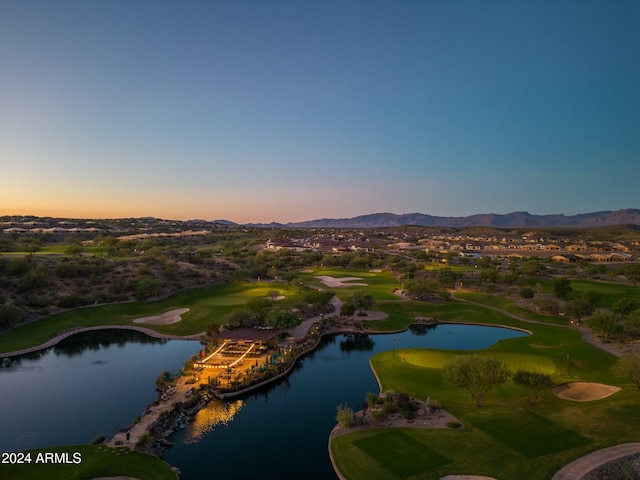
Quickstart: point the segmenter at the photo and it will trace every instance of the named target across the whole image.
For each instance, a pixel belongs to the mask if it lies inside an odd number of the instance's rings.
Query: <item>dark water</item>
[[[358,411],[367,391],[378,393],[379,389],[368,363],[370,357],[378,352],[392,349],[394,338],[396,348],[423,347],[450,349],[475,349],[487,347],[501,339],[525,336],[522,332],[498,328],[464,325],[440,325],[433,329],[418,329],[400,334],[353,337],[338,336],[326,339],[314,353],[303,359],[287,379],[276,385],[247,397],[241,402],[213,403],[209,412],[203,412],[203,418],[196,418],[196,425],[177,431],[170,439],[175,445],[165,452],[164,460],[181,469],[181,480],[195,480],[204,478],[237,479],[257,478],[264,479],[336,479],[328,455],[328,436],[335,424],[336,406],[345,403]]]
[[[368,363],[370,357],[378,352],[395,348],[422,347],[453,349],[476,349],[486,347],[501,339],[526,335],[521,332],[498,328],[464,325],[440,325],[434,328],[420,328],[400,334],[325,338],[318,349],[298,363],[291,375],[278,383],[237,401],[212,403],[198,415],[195,421],[169,438],[175,445],[165,452],[164,459],[182,470],[182,480],[209,478],[230,479],[319,479],[336,478],[328,456],[328,436],[335,423],[336,407],[343,402],[358,410],[368,391],[379,392]],[[13,451],[50,446],[89,443],[100,434],[110,435],[131,423],[156,396],[154,386],[156,378],[165,370],[176,371],[202,346],[197,341],[160,341],[137,333],[113,330],[78,334],[48,350],[0,361],[0,451]]]
[[[112,330],[81,333],[68,338],[56,346],[33,354],[0,359],[0,451],[15,451],[50,446],[89,443],[101,433],[108,436],[129,424],[143,412],[145,406],[156,398],[155,380],[164,370],[175,371],[181,368],[187,359],[201,348],[201,343],[192,341],[158,340],[136,332]]]

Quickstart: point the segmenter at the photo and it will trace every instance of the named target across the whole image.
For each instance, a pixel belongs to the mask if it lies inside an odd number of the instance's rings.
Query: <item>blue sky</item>
[[[29,214],[80,217],[153,216],[178,219],[228,219],[239,222],[295,221],[326,217],[347,217],[375,212],[416,213],[451,216],[519,211],[571,214],[640,206],[640,1],[516,1],[348,1],[168,1],[154,0],[64,1],[0,0],[0,214]]]

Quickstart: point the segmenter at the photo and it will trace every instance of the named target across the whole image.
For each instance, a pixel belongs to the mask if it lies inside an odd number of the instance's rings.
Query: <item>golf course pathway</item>
[[[581,333],[583,341],[614,355],[621,358],[624,354],[613,344],[605,344],[595,339],[590,330],[583,326],[573,327],[574,326],[556,324],[526,319],[509,312],[496,307],[457,297],[453,295],[454,300],[457,301],[487,308],[501,313],[513,319],[527,323],[553,326],[561,328],[567,328],[572,329],[577,328]]]
[[[626,443],[602,449],[582,457],[572,462],[561,469],[552,477],[552,480],[575,480],[580,479],[591,471],[608,462],[630,455],[640,452],[640,443]]]

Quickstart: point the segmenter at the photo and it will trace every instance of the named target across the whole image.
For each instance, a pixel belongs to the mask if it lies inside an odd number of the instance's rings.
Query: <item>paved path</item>
[[[578,480],[591,471],[606,463],[616,459],[640,452],[640,443],[628,443],[602,449],[577,459],[559,470],[552,478],[552,480]],[[498,308],[459,298],[453,296],[457,300],[488,308],[497,311],[517,320],[530,323],[534,323],[559,327],[564,328],[578,328],[581,332],[582,336],[582,340],[610,353],[619,357],[624,354],[613,344],[604,344],[596,340],[589,329],[583,326],[575,327],[547,323],[525,319],[516,315]]]
[[[151,425],[156,422],[162,413],[167,411],[171,411],[177,403],[184,402],[188,397],[187,392],[195,389],[193,385],[187,385],[184,378],[180,378],[177,382],[174,393],[166,401],[160,401],[158,405],[152,406],[142,415],[139,421],[132,425],[129,429],[129,440],[126,439],[126,432],[118,432],[105,444],[112,447],[116,446],[116,442],[123,446],[133,449],[141,436],[150,429]]]
[[[16,351],[0,353],[0,358],[25,354],[52,347],[64,339],[69,337],[75,334],[90,331],[113,329],[121,329],[138,331],[155,338],[166,339],[193,340],[200,340],[206,335],[206,331],[197,334],[185,336],[169,335],[159,333],[151,329],[143,327],[120,325],[101,325],[103,326],[81,327],[66,331],[39,345]]]
[[[497,307],[491,306],[465,299],[460,298],[453,295],[454,300],[479,306],[494,310],[516,320],[528,323],[544,325],[562,328],[576,329],[580,331],[582,340],[586,342],[618,357],[624,356],[622,351],[614,344],[605,344],[594,338],[591,330],[582,325],[576,327],[576,326],[563,325],[532,320],[521,317]]]
[[[552,477],[552,480],[576,480],[581,478],[594,469],[604,464],[617,459],[640,452],[640,443],[628,443],[602,449],[582,457],[572,462],[561,469]]]
[[[330,302],[334,309],[334,311],[325,315],[313,317],[308,319],[304,321],[299,325],[293,329],[288,332],[293,337],[297,339],[301,339],[305,337],[313,324],[319,321],[323,318],[329,318],[333,317],[338,316],[343,302],[335,295]]]

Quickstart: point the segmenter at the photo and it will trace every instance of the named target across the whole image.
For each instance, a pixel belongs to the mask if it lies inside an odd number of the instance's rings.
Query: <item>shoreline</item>
[[[202,332],[195,334],[183,336],[163,334],[149,328],[125,325],[99,325],[101,326],[77,327],[61,331],[45,342],[35,346],[24,349],[0,353],[0,359],[15,356],[31,353],[53,347],[63,340],[75,334],[91,331],[115,329],[138,331],[154,338],[172,340],[187,340],[198,341],[202,339],[206,336],[206,332]]]

